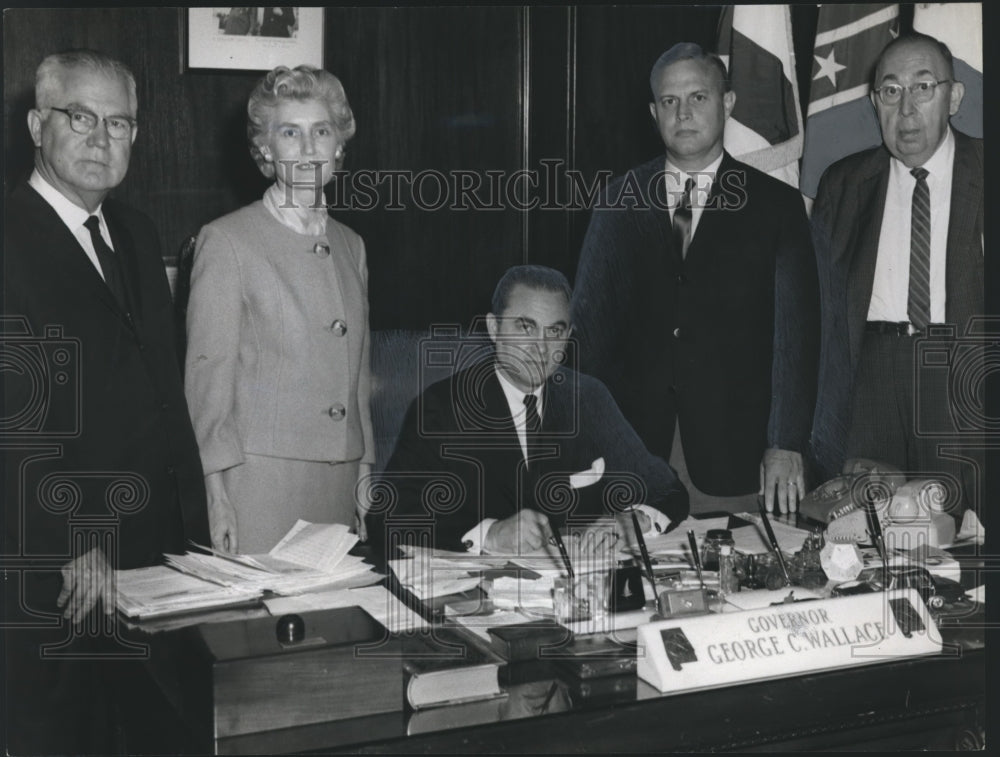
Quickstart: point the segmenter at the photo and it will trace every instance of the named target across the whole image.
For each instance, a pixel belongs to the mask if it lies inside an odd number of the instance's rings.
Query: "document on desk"
[[[218,585],[172,569],[164,565],[116,571],[116,608],[127,617],[137,619],[155,618],[173,614],[187,613],[241,604],[249,604],[259,599],[262,593],[258,588],[238,588]]]
[[[447,562],[428,561],[411,558],[388,560],[388,565],[402,585],[419,599],[424,600],[462,592],[478,587],[482,579],[481,571],[483,567],[457,565]]]
[[[737,516],[755,525],[733,529],[732,533],[735,544],[735,550],[744,554],[761,554],[771,551],[766,539],[761,519],[759,514],[741,513]],[[800,550],[806,538],[812,533],[808,530],[799,528],[783,522],[775,518],[769,518],[776,538],[782,552],[792,554]]]
[[[292,597],[278,597],[266,599],[264,603],[272,616],[279,616],[285,614],[357,606],[365,610],[392,633],[405,633],[427,628],[429,624],[417,613],[411,610],[382,586],[370,586],[356,589],[319,591]]]
[[[719,518],[698,519],[689,517],[669,533],[652,536],[646,539],[647,550],[651,556],[672,556],[681,557],[688,556],[690,552],[688,545],[688,531],[693,531],[698,544],[703,541],[708,531],[714,529],[724,529],[728,527],[729,516],[717,517]],[[634,554],[638,554],[638,548],[634,535],[628,535],[627,545],[629,549],[634,550]]]

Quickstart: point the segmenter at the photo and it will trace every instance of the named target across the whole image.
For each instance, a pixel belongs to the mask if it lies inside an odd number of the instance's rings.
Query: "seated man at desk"
[[[508,270],[497,285],[486,324],[494,349],[483,359],[430,386],[412,402],[382,483],[390,488],[387,507],[371,511],[368,532],[377,551],[411,540],[415,532],[431,533],[434,548],[511,555],[537,549],[547,542],[553,529],[620,513],[623,508],[638,504],[640,528],[653,535],[688,515],[688,494],[666,462],[650,454],[601,382],[564,366],[571,334],[570,311],[571,289],[563,274],[542,266],[517,266]]]

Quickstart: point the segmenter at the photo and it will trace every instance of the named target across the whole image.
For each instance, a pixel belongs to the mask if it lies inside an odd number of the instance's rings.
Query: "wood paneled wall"
[[[434,323],[466,323],[487,308],[494,282],[509,265],[527,261],[551,265],[572,276],[589,211],[563,207],[543,174],[545,160],[592,178],[600,169],[618,173],[663,151],[648,112],[648,70],[659,53],[682,38],[713,47],[720,6],[503,6],[327,8],[325,18],[325,66],[342,79],[359,125],[344,167],[349,171],[434,171],[456,182],[455,171],[509,176],[522,169],[539,172],[538,207],[525,211],[480,189],[499,209],[421,209],[404,187],[397,209],[388,208],[388,179],[383,179],[375,209],[350,209],[349,199],[366,200],[342,185],[343,208],[334,214],[364,236],[368,248],[372,328],[425,328]],[[114,194],[151,214],[160,229],[167,259],[205,223],[259,197],[267,185],[249,158],[245,138],[245,102],[259,72],[181,71],[180,60],[182,11],[174,8],[66,9],[16,9],[4,12],[4,140],[7,186],[30,172],[32,153],[24,118],[33,101],[33,74],[41,58],[52,51],[83,46],[104,50],[130,64],[138,79],[141,124],[128,177]],[[815,9],[796,9],[797,45],[810,52]],[[429,174],[422,185],[425,201],[437,198],[439,182]]]

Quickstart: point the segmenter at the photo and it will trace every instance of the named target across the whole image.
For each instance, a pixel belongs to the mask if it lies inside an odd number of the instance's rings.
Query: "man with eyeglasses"
[[[959,110],[965,89],[955,78],[951,53],[943,43],[920,33],[895,39],[882,51],[875,70],[871,99],[880,124],[884,145],[848,157],[830,167],[821,182],[811,218],[820,276],[824,321],[819,393],[812,438],[814,453],[829,476],[838,474],[846,458],[863,457],[885,461],[907,472],[937,475],[952,483],[950,501],[942,504],[956,516],[974,503],[975,471],[983,452],[975,441],[975,429],[984,419],[981,359],[962,359],[976,340],[966,333],[973,317],[984,311],[983,186],[983,143],[951,129],[948,119]]]
[[[167,552],[183,552],[187,540],[209,544],[202,468],[184,397],[174,345],[171,301],[156,231],[147,217],[107,196],[125,177],[136,132],[137,102],[134,77],[127,67],[99,52],[77,50],[46,57],[36,71],[35,104],[26,118],[35,148],[34,173],[6,198],[4,230],[5,286],[4,440],[6,444],[4,555],[15,558],[5,577],[7,709],[3,718],[12,753],[106,753],[122,745],[110,743],[117,710],[129,704],[120,679],[131,669],[109,657],[123,652],[115,619],[114,570],[153,565]]]

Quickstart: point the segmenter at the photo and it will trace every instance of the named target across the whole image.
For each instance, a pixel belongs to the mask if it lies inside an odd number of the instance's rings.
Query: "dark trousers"
[[[122,631],[111,618],[105,618],[98,608],[81,628],[72,629],[68,621],[60,621],[54,603],[46,601],[44,615],[28,613],[19,591],[20,574],[9,570],[4,585],[2,651],[4,670],[2,706],[2,739],[5,752],[14,755],[97,755],[174,754],[184,751],[186,734],[178,727],[174,711],[147,673],[143,650],[118,638]]]
[[[871,458],[894,465],[912,478],[940,478],[950,492],[945,508],[958,520],[965,509],[974,508],[984,522],[982,502],[985,461],[984,438],[982,431],[985,409],[983,401],[981,349],[961,339],[911,336],[867,332],[864,337],[854,387],[846,456]]]

